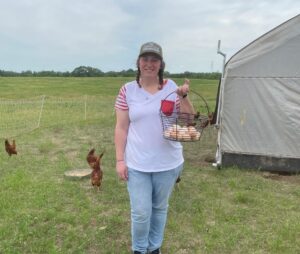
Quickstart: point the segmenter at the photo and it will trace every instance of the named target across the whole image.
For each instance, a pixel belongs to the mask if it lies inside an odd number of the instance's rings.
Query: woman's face
[[[157,55],[153,54],[144,54],[146,55],[142,55],[139,59],[139,62],[138,62],[142,78],[143,77],[157,77],[159,71],[161,67],[161,60]]]

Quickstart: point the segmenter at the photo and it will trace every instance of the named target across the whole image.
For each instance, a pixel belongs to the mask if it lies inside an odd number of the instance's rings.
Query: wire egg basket
[[[180,112],[179,99],[177,95],[176,90],[168,95],[166,97],[161,103],[160,113],[163,130],[163,137],[169,140],[183,142],[192,142],[200,140],[204,130],[208,125],[210,120],[208,115],[210,114],[208,105],[205,99],[198,93],[194,91],[190,91],[189,95],[191,104],[195,112],[194,114],[190,113],[186,113]]]

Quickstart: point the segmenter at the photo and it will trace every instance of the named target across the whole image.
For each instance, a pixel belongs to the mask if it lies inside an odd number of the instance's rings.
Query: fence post
[[[87,95],[85,95],[85,121],[87,118]]]
[[[44,104],[45,96],[44,94],[42,97],[42,102],[40,111],[38,123],[37,128],[39,128],[42,114]]]

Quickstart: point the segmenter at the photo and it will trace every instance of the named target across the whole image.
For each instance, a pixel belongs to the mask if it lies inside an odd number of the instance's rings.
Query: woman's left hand
[[[185,81],[183,85],[178,87],[177,91],[176,91],[178,95],[182,97],[183,96],[189,93],[189,89],[190,81],[189,79],[185,79]]]

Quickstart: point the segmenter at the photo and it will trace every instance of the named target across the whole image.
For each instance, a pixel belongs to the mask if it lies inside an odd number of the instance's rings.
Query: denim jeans
[[[183,168],[183,164],[172,170],[157,172],[150,172],[152,173],[138,171],[130,168],[128,170],[128,177],[127,188],[129,193],[131,209],[131,226],[132,246],[132,250],[144,253],[154,250],[161,247],[167,218],[168,202],[170,196],[177,178],[180,174]]]

